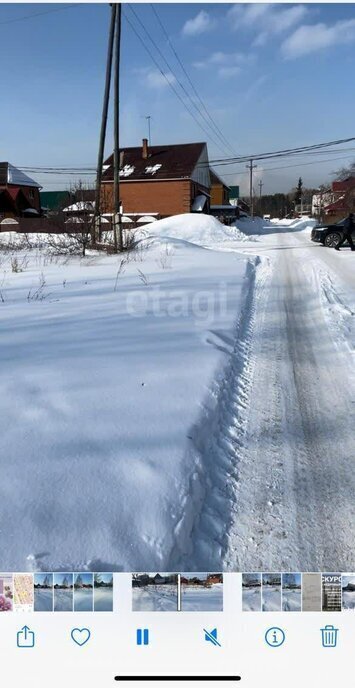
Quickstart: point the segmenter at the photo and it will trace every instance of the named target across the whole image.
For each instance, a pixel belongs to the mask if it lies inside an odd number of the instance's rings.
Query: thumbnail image
[[[53,611],[53,573],[34,573],[34,612],[48,612]]]
[[[347,575],[342,575],[342,610],[355,610],[355,574],[351,574]]]
[[[13,610],[13,585],[12,574],[0,574],[0,612],[7,612]]]
[[[333,611],[341,611],[342,605],[342,585],[341,574],[327,573],[322,573],[322,611],[332,612]]]
[[[34,601],[34,587],[33,574],[18,574],[14,573],[14,611],[23,612],[29,612],[33,611]]]
[[[93,611],[93,573],[74,573],[74,611]]]
[[[113,573],[94,573],[94,612],[113,612]]]
[[[223,611],[223,575],[216,573],[184,573],[180,575],[181,587],[181,611]]]
[[[55,573],[53,578],[54,592],[54,612],[71,612],[73,609],[73,573]]]
[[[282,573],[282,611],[301,611],[302,607],[302,596],[301,573]]]
[[[132,611],[177,611],[178,607],[178,588],[177,575],[169,573],[157,573],[155,574],[141,573],[132,575]]]
[[[302,573],[302,611],[322,611],[322,577],[320,573]]]
[[[262,573],[262,611],[281,611],[281,573]]]
[[[243,573],[242,576],[242,611],[261,611],[261,573]]]

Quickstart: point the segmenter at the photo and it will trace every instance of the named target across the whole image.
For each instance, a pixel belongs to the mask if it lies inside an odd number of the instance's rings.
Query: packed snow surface
[[[178,598],[177,595],[177,585],[150,585],[140,588],[132,588],[132,611],[177,611]]]
[[[34,594],[34,610],[39,612],[48,611],[53,611],[53,591],[50,589],[35,589]]]
[[[263,586],[262,591],[262,611],[281,611],[281,588],[277,586],[273,586]]]
[[[182,585],[181,589],[182,593],[181,600],[181,611],[223,611],[223,584],[219,583],[216,583],[209,588],[201,586],[188,586]]]
[[[282,611],[301,611],[302,605],[302,595],[300,589],[290,589],[282,591]]]
[[[87,589],[79,589],[74,591],[74,611],[93,611],[93,590]]]
[[[113,588],[96,588],[94,591],[94,612],[103,611],[113,611]]]
[[[261,611],[261,586],[256,587],[243,588],[242,595],[242,607],[243,611]]]
[[[73,591],[69,590],[55,589],[54,592],[54,611],[73,611]]]

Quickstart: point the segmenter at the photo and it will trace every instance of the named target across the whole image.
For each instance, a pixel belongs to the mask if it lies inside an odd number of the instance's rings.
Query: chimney
[[[144,138],[142,142],[142,158],[144,159],[148,159],[148,139],[146,138]]]

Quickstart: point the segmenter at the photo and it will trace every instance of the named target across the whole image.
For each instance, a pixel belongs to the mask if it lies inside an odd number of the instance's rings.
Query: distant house
[[[140,214],[150,216],[156,214],[163,218],[178,214],[192,212],[208,212],[210,204],[210,173],[206,143],[196,143],[149,146],[147,139],[143,139],[142,146],[138,147],[120,149],[120,186],[119,193],[123,215]],[[114,212],[113,189],[113,154],[105,162],[101,190],[101,212],[105,214]]]
[[[50,213],[54,213],[62,210],[76,203],[81,203],[85,202],[93,204],[95,197],[95,189],[84,189],[80,188],[73,191],[62,190],[56,191],[41,191],[40,196],[42,209]]]
[[[219,205],[223,206],[229,204],[230,187],[226,185],[226,184],[218,174],[210,167],[211,189],[211,206]]]
[[[43,210],[51,212],[58,211],[67,206],[75,202],[75,198],[74,194],[69,191],[40,191],[40,197],[41,203]]]
[[[41,186],[34,180],[8,162],[0,162],[0,220],[7,218],[32,217],[40,216],[41,212],[40,190]]]
[[[330,189],[328,189],[321,194],[314,194],[312,201],[312,210],[313,214],[324,219],[324,221],[328,221],[332,223],[336,222],[344,217],[350,212],[355,212],[355,177],[351,176],[343,180],[333,181]]]

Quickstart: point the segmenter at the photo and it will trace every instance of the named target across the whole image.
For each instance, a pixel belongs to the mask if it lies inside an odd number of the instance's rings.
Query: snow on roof
[[[95,206],[95,202],[91,201],[79,201],[63,209],[63,212],[68,212],[89,211],[93,210]]]
[[[33,187],[42,188],[39,184],[20,170],[12,165],[13,164],[8,163],[7,174],[7,183],[16,185]]]
[[[120,177],[127,177],[133,174],[135,167],[132,165],[125,165],[120,171],[119,173]]]
[[[156,174],[156,173],[162,166],[162,164],[154,164],[156,165],[148,166],[145,169],[145,174]]]

